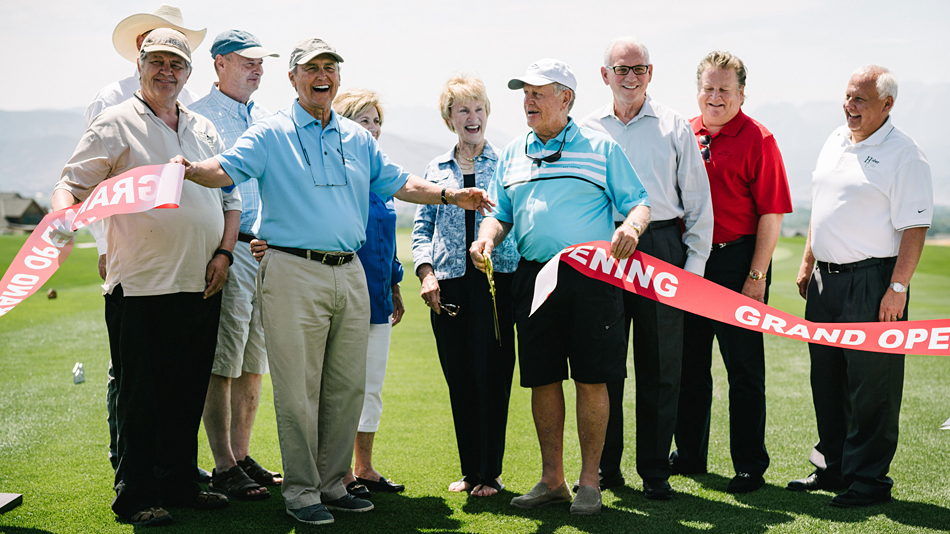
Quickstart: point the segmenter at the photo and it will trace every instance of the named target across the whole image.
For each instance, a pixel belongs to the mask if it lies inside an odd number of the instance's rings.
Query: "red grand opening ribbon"
[[[7,313],[41,287],[68,257],[73,245],[72,233],[93,222],[113,215],[136,213],[158,208],[177,208],[180,199],[185,168],[179,164],[165,164],[138,167],[101,182],[81,204],[47,214],[29,237],[0,281],[0,316]]]
[[[852,323],[813,323],[766,305],[653,257],[637,251],[628,259],[620,260],[610,257],[610,244],[605,241],[594,241],[565,248],[547,263],[538,274],[531,309],[532,314],[546,299],[557,285],[557,266],[563,261],[583,274],[664,304],[711,319],[742,328],[809,342],[860,350],[899,354],[950,355],[950,319],[918,321]]]

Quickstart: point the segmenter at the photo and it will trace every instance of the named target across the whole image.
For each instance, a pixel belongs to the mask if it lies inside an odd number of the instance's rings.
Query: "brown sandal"
[[[276,479],[282,479],[281,473],[273,472],[263,467],[249,456],[244,459],[236,462],[253,481],[262,486],[280,486],[281,482]]]
[[[158,526],[173,523],[173,518],[164,508],[158,507],[152,507],[132,514],[126,521],[133,526]]]
[[[229,502],[227,496],[221,494],[204,491],[199,491],[192,502],[188,506],[195,509],[202,510],[220,509],[228,506]]]
[[[223,473],[212,472],[212,480],[208,487],[209,491],[239,500],[261,500],[270,497],[270,493],[266,490],[262,493],[250,493],[258,489],[264,489],[263,487],[251,479],[241,466],[236,466]]]

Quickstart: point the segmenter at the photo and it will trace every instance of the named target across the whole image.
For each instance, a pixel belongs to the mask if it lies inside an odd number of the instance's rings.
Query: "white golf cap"
[[[508,83],[508,88],[514,90],[521,89],[526,84],[538,86],[548,85],[555,82],[566,86],[576,92],[576,78],[568,65],[558,60],[546,58],[537,61],[528,67],[526,74],[524,76],[511,79]]]

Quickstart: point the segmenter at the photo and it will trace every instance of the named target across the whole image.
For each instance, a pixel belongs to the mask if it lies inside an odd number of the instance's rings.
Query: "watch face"
[[[895,291],[895,292],[902,293],[906,291],[906,287],[901,284],[902,283],[895,282],[891,283],[889,287]]]

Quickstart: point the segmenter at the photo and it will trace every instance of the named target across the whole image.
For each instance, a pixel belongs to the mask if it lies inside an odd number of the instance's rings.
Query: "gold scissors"
[[[496,295],[496,291],[493,276],[493,268],[490,255],[485,255],[485,271],[488,281],[493,303],[494,323],[494,327],[496,339],[499,341],[499,345],[501,345],[500,333],[500,329],[497,310]]]

